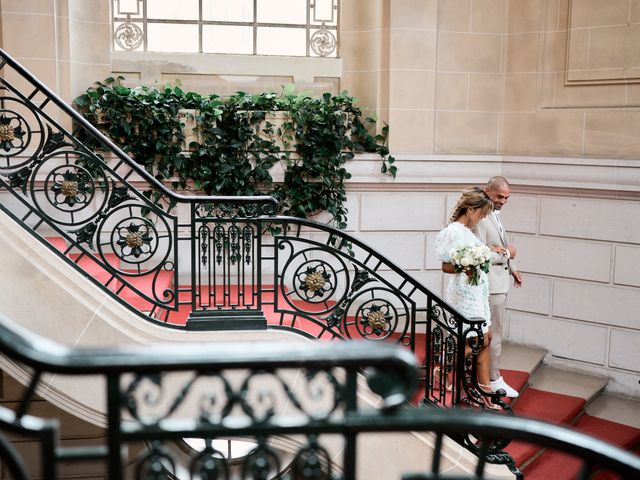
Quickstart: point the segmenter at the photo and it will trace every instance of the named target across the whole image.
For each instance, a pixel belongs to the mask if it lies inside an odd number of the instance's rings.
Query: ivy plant
[[[269,92],[252,95],[242,92],[226,97],[186,92],[178,86],[129,88],[122,84],[124,77],[110,78],[97,83],[74,101],[84,116],[159,180],[170,183],[173,188],[193,188],[211,195],[273,195],[279,200],[281,214],[307,218],[322,211],[327,211],[338,228],[345,228],[347,218],[345,182],[352,175],[346,170],[347,163],[357,152],[373,152],[381,156],[381,173],[396,176],[397,169],[386,145],[389,128],[385,124],[376,135],[377,121],[373,118],[365,118],[353,98],[345,91],[336,96],[325,92],[319,99],[295,92],[291,86],[284,88],[280,95]],[[185,147],[185,133],[184,110],[193,111],[196,138]],[[284,166],[284,180],[280,183],[274,182],[270,171],[278,162]],[[285,112],[283,122],[274,122],[273,112]]]

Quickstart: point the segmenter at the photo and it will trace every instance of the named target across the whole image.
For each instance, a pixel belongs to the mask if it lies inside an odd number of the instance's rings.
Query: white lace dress
[[[445,300],[468,319],[481,318],[485,320],[482,331],[487,333],[490,323],[489,291],[488,284],[488,277],[486,273],[480,271],[479,285],[469,285],[467,275],[463,272],[454,275],[446,274],[450,279],[445,295]],[[463,246],[476,245],[482,245],[481,241],[475,236],[471,230],[459,222],[452,222],[437,234],[435,241],[435,251],[437,256],[442,262],[451,263],[451,252]]]

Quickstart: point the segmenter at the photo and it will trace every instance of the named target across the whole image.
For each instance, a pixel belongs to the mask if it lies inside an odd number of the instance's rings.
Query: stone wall
[[[636,345],[640,338],[640,282],[636,273],[640,251],[638,224],[630,221],[638,207],[637,201],[550,193],[531,193],[515,184],[512,197],[503,211],[503,217],[513,242],[518,247],[518,265],[524,276],[524,288],[510,290],[505,337],[511,342],[541,347],[547,350],[547,363],[611,378],[609,390],[636,396],[639,360]],[[435,191],[425,188],[423,192],[407,191],[393,193],[378,191],[350,192],[350,227],[354,234],[377,248],[434,291],[441,294],[448,279],[440,272],[440,263],[434,253],[433,239],[444,224],[459,191]]]

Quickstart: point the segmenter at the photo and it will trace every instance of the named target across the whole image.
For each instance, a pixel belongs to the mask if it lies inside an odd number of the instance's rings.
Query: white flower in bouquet
[[[491,250],[485,245],[469,245],[453,249],[450,253],[454,267],[457,272],[472,272],[469,276],[469,285],[479,285],[480,271],[488,273],[490,265]]]

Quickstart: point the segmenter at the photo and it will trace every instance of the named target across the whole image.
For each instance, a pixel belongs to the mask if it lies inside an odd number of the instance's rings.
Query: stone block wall
[[[640,282],[637,272],[640,255],[640,232],[637,200],[604,198],[597,194],[532,193],[514,184],[512,196],[503,210],[504,222],[518,251],[518,265],[524,276],[524,288],[512,288],[509,295],[506,337],[510,342],[540,347],[548,351],[546,362],[562,367],[610,377],[609,390],[630,395],[638,395],[637,381],[640,375],[640,355],[634,345],[640,338]],[[351,232],[390,258],[435,292],[441,295],[448,279],[441,273],[439,260],[435,257],[433,241],[437,232],[444,227],[453,204],[463,186],[455,189],[423,184],[420,191],[372,191],[363,186],[353,185],[349,197]],[[469,185],[481,183],[469,181]]]

